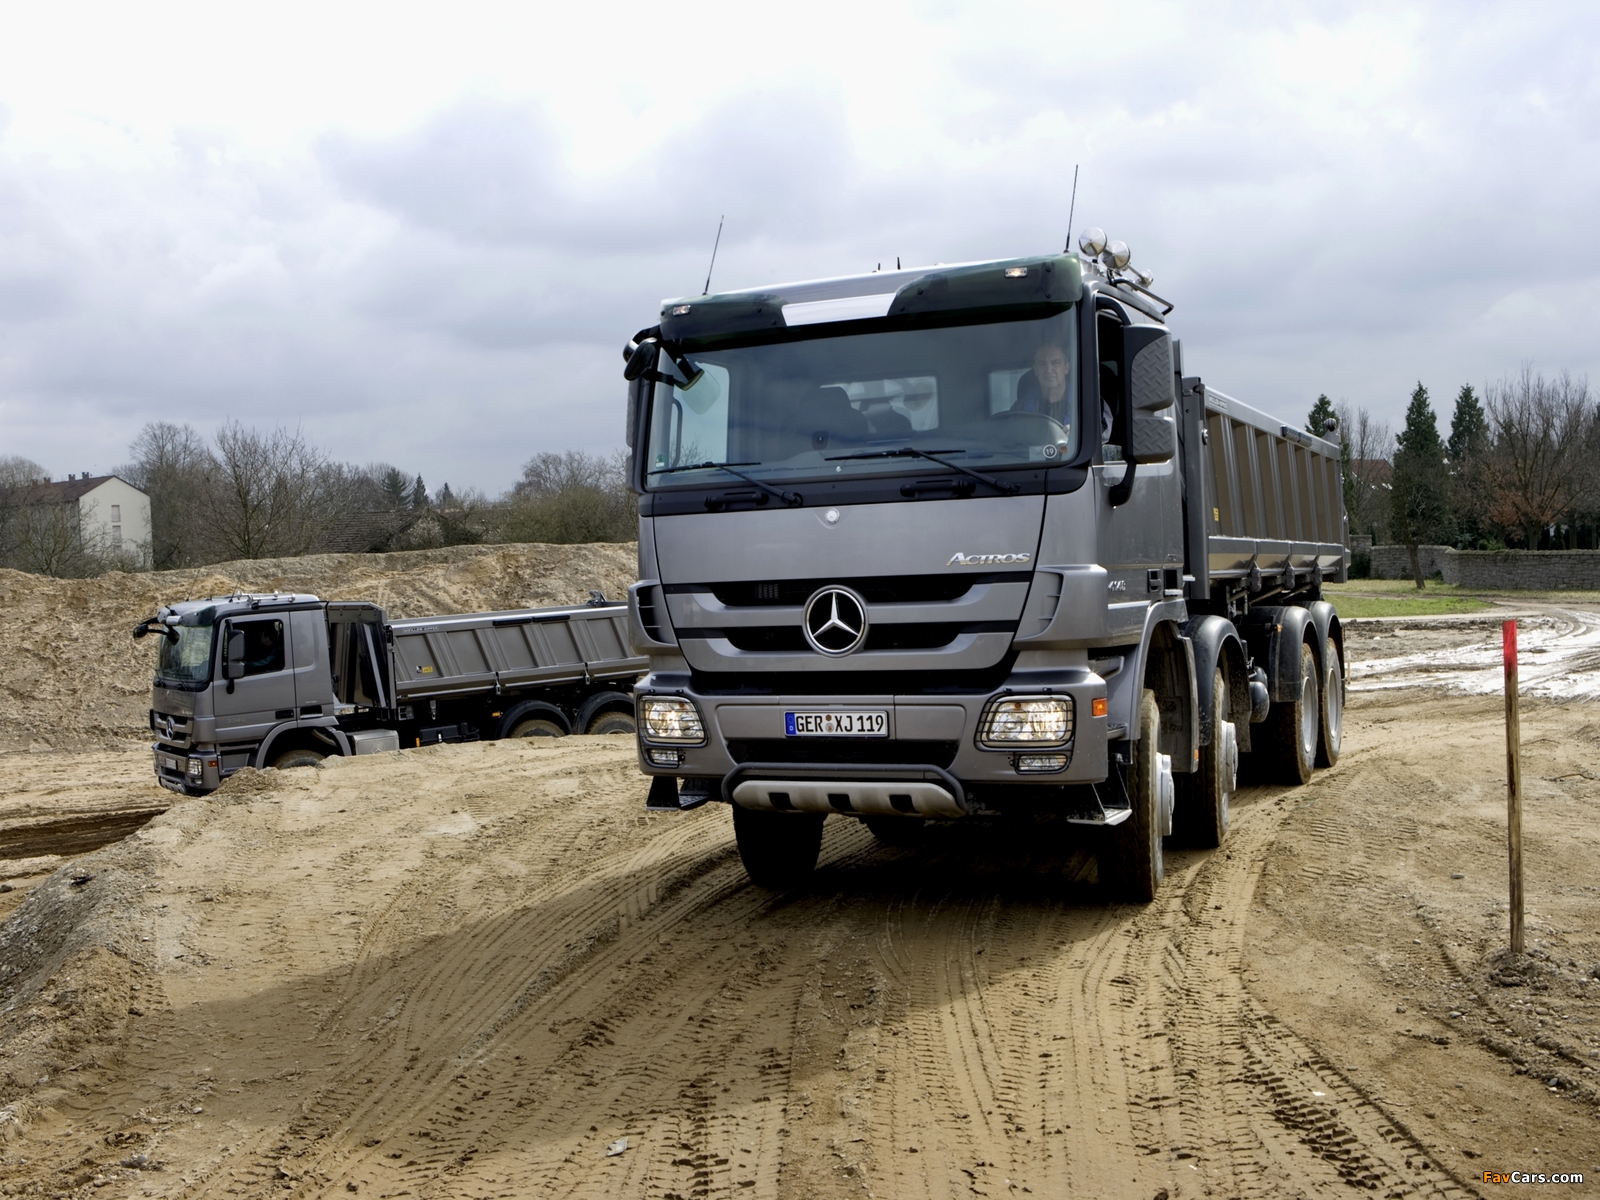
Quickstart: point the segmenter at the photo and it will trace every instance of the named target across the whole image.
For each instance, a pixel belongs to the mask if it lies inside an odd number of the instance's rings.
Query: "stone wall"
[[[1547,590],[1600,590],[1600,550],[1554,551],[1505,550],[1501,551],[1460,551],[1444,546],[1426,545],[1418,547],[1419,563],[1426,578],[1442,577],[1443,582],[1473,588]],[[1376,546],[1371,550],[1372,578],[1411,579],[1409,555],[1404,546]]]

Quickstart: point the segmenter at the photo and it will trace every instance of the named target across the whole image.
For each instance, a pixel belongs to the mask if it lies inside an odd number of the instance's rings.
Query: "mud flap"
[[[684,779],[681,793],[678,778],[671,776],[654,776],[649,790],[646,807],[647,811],[687,811],[705,804],[718,793],[718,780],[694,777]]]

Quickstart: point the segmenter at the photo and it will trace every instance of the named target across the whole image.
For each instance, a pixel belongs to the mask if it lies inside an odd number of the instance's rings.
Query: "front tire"
[[[273,768],[280,770],[309,767],[319,767],[326,756],[313,750],[305,749],[292,749],[278,756],[271,764]]]
[[[1236,737],[1233,724],[1229,717],[1230,699],[1225,672],[1219,668],[1215,673],[1212,692],[1211,735],[1209,744],[1200,748],[1199,770],[1192,774],[1175,776],[1178,793],[1176,820],[1183,842],[1193,847],[1210,849],[1221,845],[1228,831],[1231,793],[1236,789],[1238,759]]]
[[[1109,830],[1108,843],[1101,862],[1104,883],[1116,897],[1134,903],[1149,903],[1154,899],[1164,876],[1162,821],[1158,758],[1159,754],[1160,712],[1153,690],[1142,691],[1138,714],[1139,739],[1134,745],[1126,780],[1133,812],[1127,820]]]
[[[1337,763],[1342,746],[1342,724],[1345,694],[1344,672],[1338,645],[1330,638],[1325,644],[1324,653],[1325,663],[1324,680],[1320,700],[1320,724],[1316,762],[1317,767],[1332,767]]]
[[[786,890],[802,882],[814,869],[819,852],[825,814],[817,813],[794,814],[753,810],[733,805],[733,823],[740,856],[750,880],[759,886],[774,890]]]
[[[1320,715],[1319,694],[1315,657],[1309,641],[1301,645],[1300,682],[1294,701],[1274,702],[1263,725],[1265,755],[1271,776],[1275,781],[1293,786],[1303,785],[1311,778],[1318,750]]]

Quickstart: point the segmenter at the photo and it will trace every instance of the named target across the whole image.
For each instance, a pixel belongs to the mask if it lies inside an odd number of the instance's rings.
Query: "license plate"
[[[786,734],[790,737],[888,737],[887,710],[836,710],[832,711],[790,711],[786,713]]]
[[[179,769],[178,761],[174,758],[170,757],[164,757],[164,763],[167,769],[175,771]]]

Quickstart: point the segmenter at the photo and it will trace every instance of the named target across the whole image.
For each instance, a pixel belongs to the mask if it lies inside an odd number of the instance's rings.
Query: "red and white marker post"
[[[1517,623],[1514,619],[1503,622],[1503,647],[1507,764],[1508,841],[1510,886],[1510,944],[1513,954],[1524,954],[1524,933],[1520,766],[1520,735],[1518,703]]]

